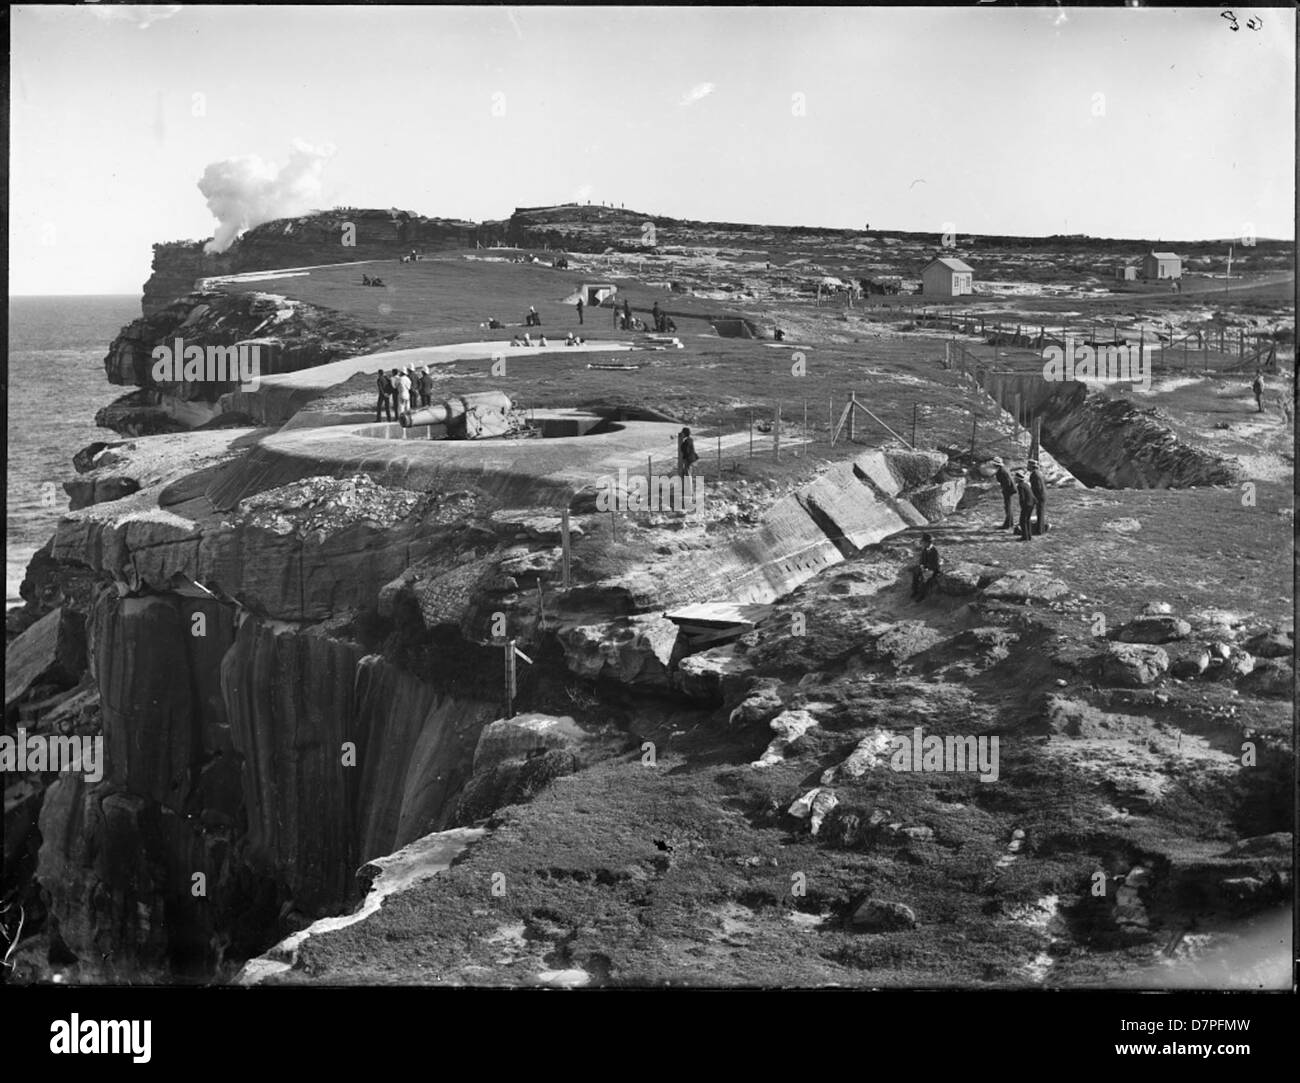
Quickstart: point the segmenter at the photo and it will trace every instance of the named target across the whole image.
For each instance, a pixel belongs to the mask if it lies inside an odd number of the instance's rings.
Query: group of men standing
[[[387,421],[397,420],[409,425],[412,406],[416,403],[422,407],[431,405],[434,380],[429,368],[426,364],[417,370],[408,365],[403,369],[393,368],[390,374],[381,369],[377,375],[377,387],[376,422],[381,421],[381,412]]]
[[[1011,503],[1013,495],[1019,499],[1019,522],[1014,525],[1020,541],[1029,542],[1034,534],[1041,535],[1049,530],[1046,513],[1046,491],[1037,460],[1028,460],[1027,469],[1017,469],[1013,474],[1008,471],[1002,459],[997,457],[993,459],[995,475],[1001,489],[1004,502],[1004,521],[996,529],[1013,529]]]

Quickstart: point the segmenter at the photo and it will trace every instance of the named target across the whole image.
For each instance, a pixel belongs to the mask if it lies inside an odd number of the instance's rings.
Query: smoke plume
[[[233,158],[209,164],[197,184],[218,224],[213,238],[205,247],[206,252],[223,252],[246,230],[273,219],[303,214],[319,203],[324,164],[335,152],[331,145],[316,147],[296,139],[287,162],[282,168],[255,155]]]

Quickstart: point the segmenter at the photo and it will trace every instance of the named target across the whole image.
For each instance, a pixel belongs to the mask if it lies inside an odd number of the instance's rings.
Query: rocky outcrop
[[[5,658],[5,708],[7,713],[11,706],[38,686],[45,686],[52,692],[71,687],[85,670],[86,658],[85,622],[82,615],[69,607],[60,607],[53,610],[29,627],[7,646]]]
[[[556,634],[564,650],[565,662],[572,673],[591,680],[612,679],[626,685],[640,685],[665,690],[671,687],[669,667],[679,633],[676,624],[660,615],[622,617],[614,621],[590,625],[574,624],[561,627]]]
[[[295,371],[370,352],[385,341],[387,336],[363,327],[347,316],[274,294],[253,292],[188,293],[124,327],[111,344],[103,365],[110,384],[133,385],[140,389],[104,408],[96,417],[97,424],[131,435],[147,435],[193,428],[213,420],[221,411],[218,402],[224,394],[240,388],[238,367],[232,379],[214,379],[218,373],[197,369],[192,379],[180,379],[184,371],[159,379],[155,374],[154,347],[165,346],[175,352],[175,345],[245,349],[252,375],[259,377]]]
[[[1116,643],[1109,645],[1102,659],[1102,674],[1104,679],[1126,687],[1139,687],[1151,684],[1160,678],[1169,668],[1168,654],[1159,646],[1136,644]]]

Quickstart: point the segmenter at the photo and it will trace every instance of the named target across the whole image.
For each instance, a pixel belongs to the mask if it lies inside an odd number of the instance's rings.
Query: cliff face
[[[173,348],[176,340],[206,347],[256,346],[259,376],[301,370],[370,351],[386,341],[386,337],[341,314],[271,293],[209,293],[190,294],[173,300],[123,328],[112,342],[103,364],[110,383],[140,388],[100,410],[95,423],[128,435],[150,435],[193,428],[216,418],[218,398],[240,386],[237,382],[205,380],[155,380],[152,351],[159,345]]]
[[[668,594],[734,575],[742,556],[767,569],[750,590],[770,598],[846,552],[920,518],[901,496],[945,464],[943,455],[863,458],[797,498],[819,508],[816,519],[779,500],[746,547],[712,554],[702,533],[683,552],[654,554],[629,574],[559,596],[555,522],[503,509],[483,491],[417,493],[383,487],[364,474],[349,478],[313,477],[258,492],[223,510],[212,501],[232,469],[244,469],[261,430],[228,429],[123,442],[84,457],[83,500],[109,497],[66,516],[28,592],[43,605],[86,613],[88,673],[63,675],[84,690],[79,725],[105,739],[106,774],[95,784],[76,776],[47,779],[40,807],[35,876],[48,902],[47,932],[89,978],[211,974],[226,955],[245,958],[314,919],[339,912],[357,898],[356,869],[421,837],[528,796],[578,763],[562,748],[535,762],[489,760],[476,778],[475,750],[484,727],[500,716],[500,621],[543,666],[519,675],[521,694],[555,697],[568,680],[674,696],[675,627],[663,617],[634,610],[660,607]],[[856,516],[834,500],[840,492],[883,501],[879,515]],[[783,560],[816,538],[826,560]]]
[[[204,241],[183,241],[155,245],[151,276],[143,286],[142,309],[146,318],[157,313],[179,297],[194,291],[200,279],[244,272],[397,257],[413,249],[425,253],[490,244],[505,237],[500,224],[479,224],[462,220],[423,217],[403,210],[339,209],[265,223],[246,232],[224,253],[204,253]]]

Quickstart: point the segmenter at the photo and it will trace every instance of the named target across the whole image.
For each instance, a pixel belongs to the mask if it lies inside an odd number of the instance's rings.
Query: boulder
[[[788,814],[797,818],[808,818],[810,822],[810,832],[814,835],[818,834],[826,817],[839,803],[834,791],[826,787],[817,787],[795,801],[788,810]]]
[[[938,475],[948,463],[948,455],[937,451],[906,451],[889,449],[883,452],[891,472],[901,480],[905,490],[925,485]]]
[[[987,598],[1020,602],[1037,601],[1046,602],[1056,599],[1068,593],[1068,587],[1062,582],[1045,573],[1026,570],[1017,570],[1001,576],[984,589]]]
[[[678,635],[677,625],[660,615],[637,615],[599,624],[562,626],[557,632],[569,671],[588,679],[610,678],[624,684],[668,688],[670,684],[669,666]]]
[[[47,614],[26,629],[7,646],[5,661],[5,711],[36,685],[53,684],[65,689],[75,684],[85,670],[87,662],[85,620],[81,615],[65,607],[60,607]]]
[[[852,753],[841,764],[828,768],[821,776],[822,785],[827,785],[840,778],[858,779],[869,771],[886,766],[893,751],[898,744],[898,737],[890,730],[874,728],[858,742]]]
[[[782,712],[769,723],[770,728],[775,735],[761,758],[751,765],[757,767],[769,767],[783,760],[787,751],[810,729],[818,724],[816,719],[805,710],[788,710]]]
[[[527,713],[508,719],[497,720],[484,727],[480,734],[473,756],[473,769],[477,772],[509,759],[525,759],[536,753],[573,746],[585,736],[572,717]]]
[[[879,636],[867,652],[869,658],[886,660],[896,663],[927,650],[944,639],[943,634],[923,621],[902,621],[890,627]]]
[[[1210,660],[1210,651],[1205,647],[1199,644],[1184,649],[1176,655],[1172,663],[1171,671],[1174,676],[1182,678],[1189,678],[1201,675],[1207,670]]]
[[[1102,674],[1105,679],[1126,687],[1138,687],[1151,684],[1160,678],[1169,668],[1168,654],[1159,646],[1142,644],[1114,643],[1109,645],[1102,658]]]
[[[784,705],[778,694],[779,683],[774,679],[767,678],[755,683],[744,700],[729,715],[729,724],[733,726],[741,726],[765,723],[783,710]]]
[[[734,695],[738,688],[752,673],[752,666],[744,654],[737,654],[735,643],[717,647],[688,656],[680,661],[673,676],[673,686],[689,697],[710,703],[721,704]]]
[[[1172,608],[1170,604],[1165,602],[1148,602],[1143,607],[1140,615],[1147,616],[1167,615],[1172,614]]]
[[[1219,675],[1227,679],[1238,679],[1251,674],[1255,667],[1255,660],[1253,655],[1239,647],[1233,646],[1229,650]]]
[[[939,593],[955,596],[967,596],[975,593],[984,585],[991,581],[997,575],[982,565],[968,562],[958,562],[942,568],[941,574],[935,584],[935,588]]]
[[[1277,658],[1291,658],[1294,654],[1294,645],[1292,637],[1287,633],[1279,631],[1271,631],[1258,634],[1247,640],[1244,645],[1245,649],[1258,658],[1272,659]]]
[[[575,773],[582,766],[572,751],[562,748],[553,748],[543,753],[524,760],[513,759],[498,762],[482,771],[476,771],[467,781],[458,800],[454,820],[457,825],[472,825],[503,807],[528,801],[557,778]]]
[[[1186,621],[1170,615],[1142,615],[1116,629],[1115,638],[1121,642],[1149,644],[1160,644],[1187,638],[1191,633],[1191,625]]]
[[[1129,517],[1121,518],[1107,521],[1102,524],[1102,529],[1124,534],[1137,532],[1141,530],[1141,524],[1138,519]]]
[[[918,922],[913,910],[904,904],[897,902],[873,898],[869,898],[859,905],[852,914],[851,922],[854,928],[867,932],[882,932],[914,929]]]
[[[940,483],[921,487],[909,492],[908,499],[912,506],[931,523],[939,521],[954,513],[964,494],[966,485],[966,478],[952,478]]]
[[[1294,672],[1288,659],[1272,658],[1256,664],[1251,671],[1240,679],[1238,687],[1243,691],[1253,695],[1274,698],[1289,698],[1294,694],[1295,688]]]

